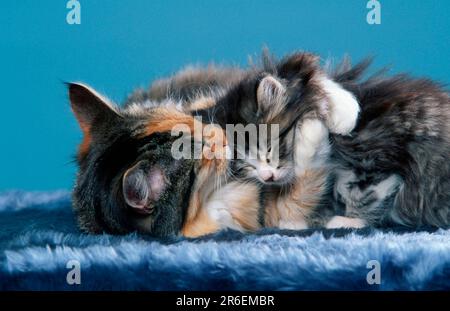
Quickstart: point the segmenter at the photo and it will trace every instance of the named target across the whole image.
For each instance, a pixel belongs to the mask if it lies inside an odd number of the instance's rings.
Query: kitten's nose
[[[272,171],[268,170],[260,170],[258,173],[262,180],[266,181],[264,182],[269,182],[274,181],[274,176]]]
[[[274,180],[274,176],[272,175],[267,179],[264,180],[267,182],[273,182]]]

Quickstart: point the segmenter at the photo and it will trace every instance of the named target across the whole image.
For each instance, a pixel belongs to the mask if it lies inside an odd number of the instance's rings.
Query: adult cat
[[[170,134],[174,126],[185,125],[195,144],[203,144],[203,151],[207,152],[222,146],[211,145],[211,139],[201,131],[200,137],[196,137],[195,128],[205,129],[205,125],[193,117],[188,111],[201,107],[207,107],[217,97],[222,95],[233,81],[239,77],[241,71],[232,69],[220,70],[212,67],[203,71],[185,72],[172,80],[179,95],[168,92],[166,97],[157,99],[142,98],[142,93],[135,93],[124,107],[118,107],[86,85],[75,83],[69,84],[69,95],[72,108],[84,135],[77,157],[79,169],[73,195],[73,203],[81,229],[90,232],[124,233],[137,231],[157,236],[167,236],[181,233],[187,236],[197,236],[228,227],[240,230],[255,230],[260,227],[258,189],[257,185],[248,183],[244,185],[227,181],[227,158],[222,158],[174,159],[171,146],[178,137]],[[196,86],[189,86],[191,78],[201,82]],[[156,94],[160,94],[161,85],[154,87]]]

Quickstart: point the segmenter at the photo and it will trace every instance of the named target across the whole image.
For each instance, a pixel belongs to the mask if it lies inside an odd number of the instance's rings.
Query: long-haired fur
[[[364,218],[368,224],[378,226],[393,224],[415,227],[425,226],[448,227],[450,223],[450,104],[448,91],[441,85],[428,79],[413,78],[406,74],[387,76],[385,69],[365,78],[370,62],[370,58],[352,67],[348,59],[332,73],[333,78],[356,96],[361,106],[361,114],[357,125],[350,137],[332,135],[333,145],[333,161],[337,166],[337,186],[335,190],[336,198],[346,205],[347,216]]]

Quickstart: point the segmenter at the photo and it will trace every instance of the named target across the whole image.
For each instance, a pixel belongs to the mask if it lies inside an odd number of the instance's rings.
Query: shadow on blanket
[[[297,231],[263,230],[255,234],[244,234],[232,231],[225,231],[199,239],[174,238],[170,240],[159,241],[137,235],[117,236],[106,235],[94,236],[82,234],[77,230],[70,204],[70,194],[66,191],[39,193],[13,191],[0,194],[0,243],[1,247],[0,280],[0,289],[5,290],[335,290],[415,290],[450,289],[450,230],[412,232],[368,230],[351,230]],[[81,285],[67,285],[66,276],[70,269],[65,267],[71,259],[80,262]],[[381,263],[381,284],[369,285],[366,280],[368,272],[367,263],[375,259]]]

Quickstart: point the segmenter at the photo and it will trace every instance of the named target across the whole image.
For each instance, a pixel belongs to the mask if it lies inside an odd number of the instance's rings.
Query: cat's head
[[[263,69],[250,73],[249,77],[245,79],[229,94],[227,101],[235,103],[236,120],[249,124],[266,125],[268,130],[265,140],[258,135],[257,139],[247,141],[244,146],[235,145],[245,154],[244,159],[234,161],[234,168],[240,177],[255,179],[266,185],[285,185],[295,182],[296,170],[302,161],[298,155],[307,152],[322,157],[324,152],[321,148],[327,148],[328,131],[339,134],[348,134],[355,125],[359,109],[358,104],[352,95],[330,80],[320,68],[318,56],[307,53],[297,53],[278,61],[274,61],[266,57]],[[313,140],[317,150],[298,150],[304,146],[300,140]],[[308,120],[316,120],[313,130],[301,130],[303,125]],[[274,126],[278,126],[278,137],[270,136]],[[342,110],[346,113],[349,109],[348,120],[341,121],[348,116],[342,116]],[[323,124],[319,132],[315,133],[316,124]]]
[[[73,193],[73,204],[81,228],[89,232],[125,233],[135,231],[146,233],[155,236],[165,236],[176,234],[181,230],[189,201],[190,189],[193,182],[195,165],[194,160],[186,159],[177,160],[172,155],[171,147],[176,137],[171,136],[170,129],[179,122],[182,123],[191,122],[190,117],[174,110],[159,107],[146,109],[131,106],[121,109],[86,85],[73,83],[68,85],[71,106],[83,133],[83,140],[80,146],[77,159],[79,167],[76,183]]]

